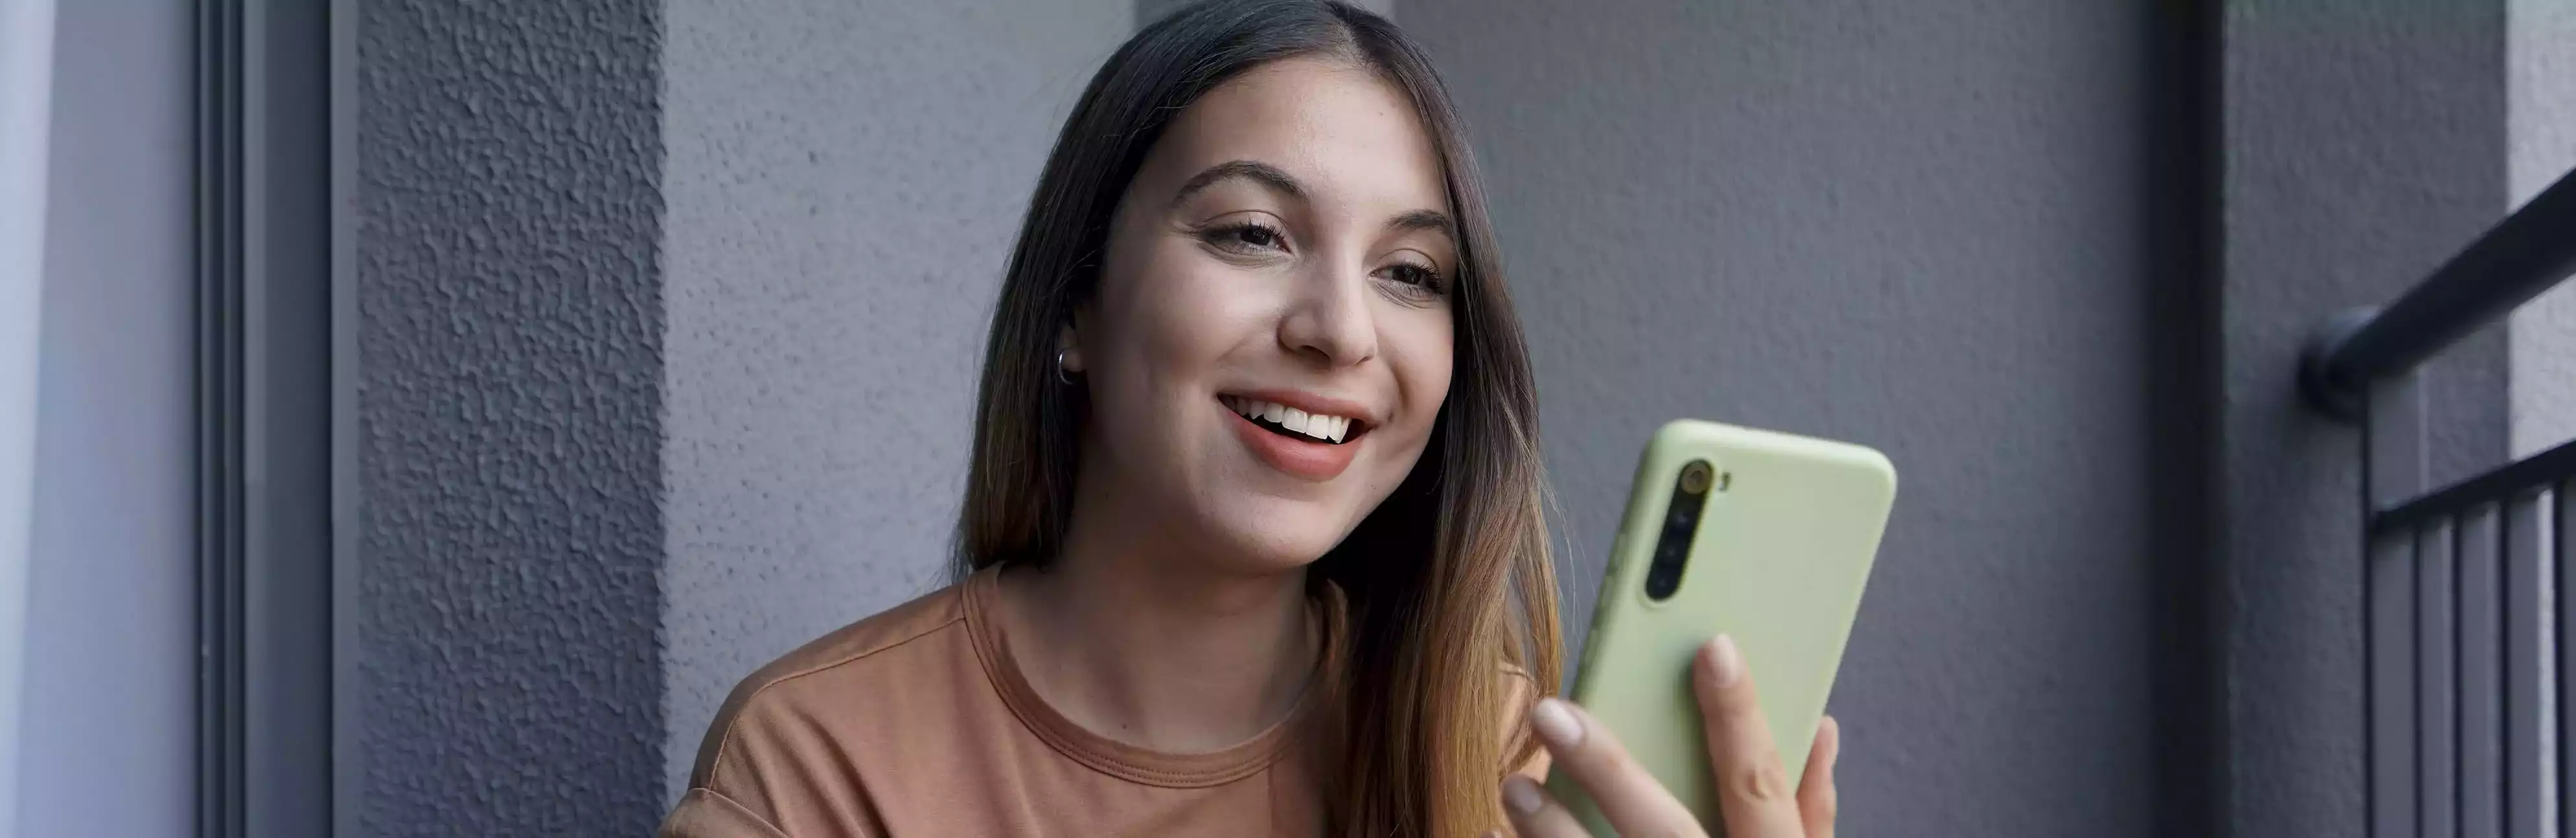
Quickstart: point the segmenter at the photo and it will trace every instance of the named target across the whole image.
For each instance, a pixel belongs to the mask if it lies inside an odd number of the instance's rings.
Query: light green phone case
[[[1732,635],[1750,670],[1781,757],[1792,782],[1802,774],[1892,504],[1896,473],[1884,455],[1862,446],[1681,419],[1659,429],[1644,452],[1598,600],[1573,696],[1714,833],[1719,830],[1719,813],[1699,709],[1689,683],[1691,660],[1700,647],[1720,632]],[[1647,596],[1648,569],[1683,469],[1693,461],[1707,461],[1714,477],[1675,590],[1660,602]],[[1549,787],[1597,834],[1610,834],[1607,822],[1562,772],[1555,772]]]

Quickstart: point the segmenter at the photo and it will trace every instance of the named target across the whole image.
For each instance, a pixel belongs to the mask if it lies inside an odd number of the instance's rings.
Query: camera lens
[[[1686,464],[1677,477],[1664,525],[1661,530],[1647,574],[1645,592],[1651,600],[1662,601],[1676,592],[1687,561],[1715,471],[1706,460],[1695,460]]]
[[[1650,599],[1660,601],[1669,597],[1678,589],[1678,574],[1670,570],[1659,568],[1650,573],[1645,587],[1646,593]]]
[[[1679,487],[1684,494],[1693,495],[1705,494],[1710,485],[1712,468],[1706,461],[1695,460],[1685,466],[1680,476]]]

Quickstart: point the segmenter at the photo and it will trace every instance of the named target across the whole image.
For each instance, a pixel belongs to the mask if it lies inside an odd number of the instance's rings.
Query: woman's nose
[[[1376,331],[1369,307],[1369,282],[1364,265],[1355,259],[1334,259],[1328,268],[1319,269],[1302,278],[1290,310],[1280,323],[1280,343],[1293,354],[1310,357],[1329,367],[1353,366],[1371,359],[1377,354]]]

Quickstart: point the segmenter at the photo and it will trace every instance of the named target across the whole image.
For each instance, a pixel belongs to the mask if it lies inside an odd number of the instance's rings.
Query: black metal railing
[[[2439,489],[2426,486],[2426,407],[2416,371],[2419,364],[2576,273],[2576,173],[2568,174],[2389,305],[2337,316],[2311,348],[2300,375],[2301,388],[2316,408],[2364,424],[2369,800],[2372,836],[2543,836],[2548,799],[2576,804],[2576,615],[2576,445],[2571,442]],[[2576,818],[2560,816],[2555,834],[2576,837]]]

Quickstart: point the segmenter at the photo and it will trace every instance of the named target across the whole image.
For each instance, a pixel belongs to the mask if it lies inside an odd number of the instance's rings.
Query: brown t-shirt
[[[1314,693],[1290,717],[1247,742],[1213,753],[1173,754],[1124,744],[1087,731],[1056,712],[1027,683],[1013,660],[996,612],[998,576],[990,568],[961,583],[836,631],[769,664],[734,689],[704,740],[687,793],[661,826],[661,835],[688,838],[747,836],[1022,835],[1316,835],[1322,831],[1322,755],[1311,729],[1327,717]],[[1341,598],[1335,591],[1322,598],[1331,638],[1344,636]],[[1339,654],[1327,652],[1324,673],[1336,672]]]

